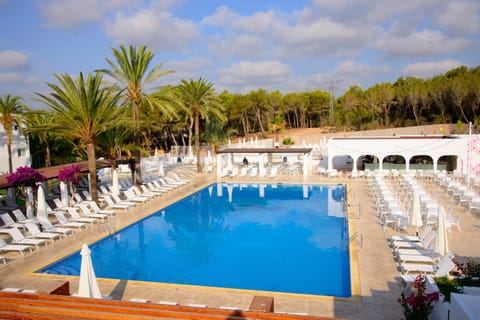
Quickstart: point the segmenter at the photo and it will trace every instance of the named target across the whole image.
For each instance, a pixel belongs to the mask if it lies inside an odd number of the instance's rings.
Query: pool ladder
[[[362,233],[361,233],[357,231],[352,234],[349,239],[349,243],[355,241],[360,248],[364,247],[363,246],[363,237]]]
[[[355,210],[355,213],[352,209],[350,216],[350,218],[356,219],[360,219],[361,215],[361,206],[360,202],[356,205],[348,205],[348,208],[353,208],[355,207],[359,209],[357,210]]]

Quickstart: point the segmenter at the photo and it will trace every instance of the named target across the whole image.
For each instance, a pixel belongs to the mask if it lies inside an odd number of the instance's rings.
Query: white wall
[[[29,147],[28,143],[24,135],[20,133],[20,130],[14,129],[12,133],[12,146],[11,144],[13,171],[15,171],[18,167],[25,166],[31,166],[31,159]],[[8,154],[8,150],[6,140],[6,134],[4,129],[2,125],[0,125],[0,174],[8,173],[9,165]]]

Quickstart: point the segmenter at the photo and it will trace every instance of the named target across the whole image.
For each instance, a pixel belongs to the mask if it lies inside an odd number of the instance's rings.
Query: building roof
[[[312,148],[225,148],[227,149],[223,149],[216,152],[217,154],[232,153],[257,153],[255,154],[272,153],[282,154],[293,153],[304,153],[302,154],[308,153],[312,151]]]
[[[88,161],[81,161],[79,162],[71,163],[54,166],[35,169],[37,170],[48,179],[57,178],[59,171],[65,168],[70,167],[74,165],[80,165],[80,172],[88,172]],[[8,182],[7,178],[8,174],[3,174],[5,175],[0,175],[0,189],[12,187]],[[97,169],[108,167],[110,166],[110,162],[106,160],[98,160],[96,165]]]

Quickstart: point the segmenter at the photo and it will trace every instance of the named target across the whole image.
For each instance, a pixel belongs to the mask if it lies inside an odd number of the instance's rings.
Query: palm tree
[[[95,73],[95,75],[88,73],[86,82],[82,73],[75,80],[66,74],[60,75],[54,74],[61,86],[49,83],[48,85],[52,91],[49,95],[37,93],[39,100],[52,109],[52,116],[55,124],[53,129],[62,134],[67,139],[73,141],[80,141],[86,148],[86,152],[88,159],[88,165],[91,181],[91,194],[94,201],[98,201],[96,165],[95,147],[97,136],[111,128],[122,124],[124,117],[121,109],[116,106],[122,92],[115,86],[102,86],[102,77],[101,73]]]
[[[45,167],[51,167],[51,156],[50,147],[52,140],[55,136],[55,132],[53,130],[55,124],[51,112],[43,110],[37,112],[29,110],[29,112],[25,114],[25,120],[27,123],[27,127],[26,131],[31,137],[36,137],[38,142],[44,147],[44,155]]]
[[[16,124],[20,130],[21,127],[20,124],[22,117],[22,115],[25,109],[20,103],[21,97],[17,96],[13,96],[6,94],[2,97],[0,97],[0,122],[3,126],[5,131],[8,154],[9,168],[9,173],[13,172],[12,151],[11,147],[12,143],[13,128]]]
[[[162,64],[158,64],[148,71],[150,65],[155,55],[143,45],[138,48],[130,45],[128,49],[122,44],[119,49],[111,49],[117,63],[106,59],[112,70],[98,70],[110,76],[125,86],[124,95],[125,102],[128,107],[132,108],[134,124],[134,140],[136,148],[135,153],[135,161],[139,164],[141,155],[140,150],[140,108],[147,106],[151,108],[159,108],[165,113],[174,114],[174,113],[168,102],[163,99],[162,95],[157,93],[149,94],[145,92],[146,88],[154,81],[167,74],[172,73],[172,71],[161,71]],[[141,177],[140,166],[136,166],[137,170],[136,175],[139,182],[141,181]]]
[[[208,120],[209,116],[213,116],[221,121],[226,121],[226,117],[224,114],[223,106],[220,102],[219,98],[215,95],[215,91],[213,87],[213,83],[208,82],[202,78],[196,81],[190,79],[190,81],[182,80],[181,85],[177,88],[179,89],[180,99],[189,112],[194,123],[194,140],[197,163],[197,171],[201,173],[200,152],[200,118]]]

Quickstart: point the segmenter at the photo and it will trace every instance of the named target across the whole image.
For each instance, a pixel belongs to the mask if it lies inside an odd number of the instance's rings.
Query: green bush
[[[440,291],[444,296],[444,302],[450,302],[450,295],[452,292],[455,293],[463,293],[463,287],[460,282],[456,279],[449,279],[449,278],[445,276],[446,277],[439,277],[434,279]]]
[[[282,142],[284,146],[285,145],[291,145],[295,144],[295,142],[291,137],[287,137],[285,138],[284,138]]]

